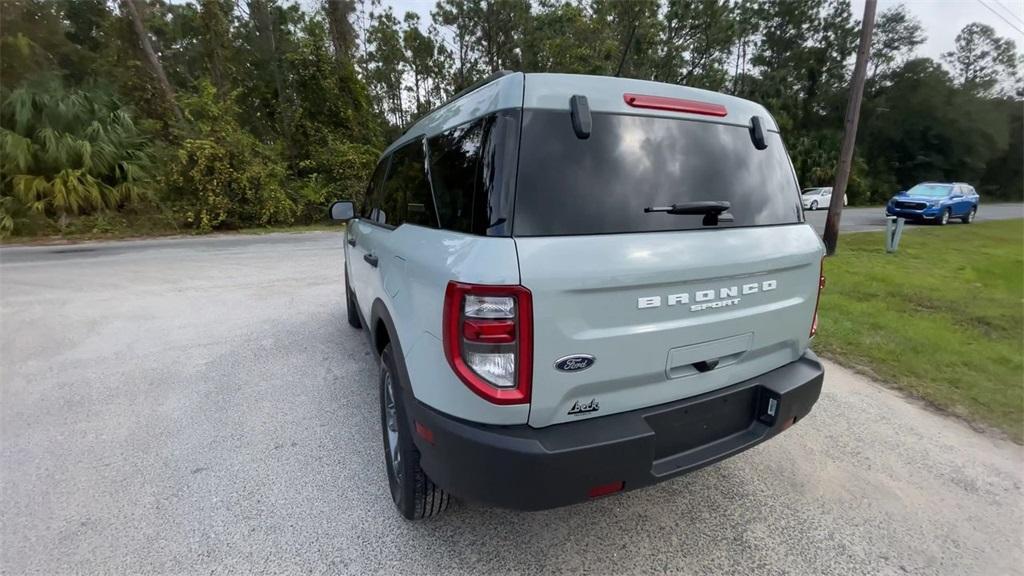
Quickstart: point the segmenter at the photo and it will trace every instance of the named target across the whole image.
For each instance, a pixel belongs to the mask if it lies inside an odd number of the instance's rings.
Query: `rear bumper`
[[[526,426],[488,426],[461,421],[438,412],[407,397],[405,403],[407,416],[432,431],[432,443],[418,435],[413,435],[421,454],[421,465],[434,482],[456,496],[506,508],[530,510],[544,509],[585,501],[591,488],[622,482],[626,490],[643,487],[692,471],[740,452],[774,436],[809,413],[820,394],[824,368],[810,350],[798,360],[753,379],[703,395],[653,407],[537,429]]]

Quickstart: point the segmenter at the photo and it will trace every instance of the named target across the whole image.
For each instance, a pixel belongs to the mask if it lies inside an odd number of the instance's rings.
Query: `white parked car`
[[[820,208],[827,208],[831,201],[832,187],[817,187],[815,188],[806,188],[802,190],[801,197],[803,208],[809,210],[817,210]],[[847,196],[844,193],[843,204],[845,207],[848,203]]]

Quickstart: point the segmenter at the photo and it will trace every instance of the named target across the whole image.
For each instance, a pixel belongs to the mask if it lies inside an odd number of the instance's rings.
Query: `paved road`
[[[87,252],[69,253],[64,249],[0,250],[0,358],[0,572],[7,574],[115,573],[204,574],[255,573],[548,574],[552,573],[837,574],[1008,574],[1022,572],[1023,448],[979,434],[830,364],[822,399],[809,417],[778,438],[723,463],[649,489],[544,513],[516,513],[461,503],[435,522],[407,524],[393,511],[386,486],[373,380],[376,368],[364,338],[345,325],[341,285],[341,237],[331,232],[292,236],[206,239],[89,246]]]
[[[858,231],[884,230],[885,226],[884,207],[855,208],[848,207],[843,210],[840,230],[845,232]],[[994,204],[982,203],[977,215],[977,221],[1024,218],[1024,204],[1016,203],[1006,203]],[[824,229],[827,210],[822,209],[817,211],[805,211],[806,218],[821,235]],[[960,225],[960,221],[953,221],[952,225]],[[911,229],[918,224],[909,224]]]

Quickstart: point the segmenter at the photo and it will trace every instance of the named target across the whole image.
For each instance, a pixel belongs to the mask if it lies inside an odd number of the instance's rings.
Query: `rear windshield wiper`
[[[670,206],[656,207],[648,207],[644,209],[644,213],[652,213],[657,212],[666,213],[674,215],[704,215],[703,225],[708,226],[712,226],[716,225],[720,222],[732,222],[734,219],[732,215],[725,213],[730,209],[731,205],[729,201],[692,201],[694,202],[678,203]]]

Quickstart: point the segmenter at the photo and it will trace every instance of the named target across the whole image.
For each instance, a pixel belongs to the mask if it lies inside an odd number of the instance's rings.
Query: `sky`
[[[921,22],[928,39],[918,50],[919,55],[939,60],[942,54],[953,49],[956,34],[969,23],[980,22],[992,26],[1000,36],[1014,40],[1019,51],[1024,51],[1024,0],[878,0],[878,12],[901,3],[905,4],[910,12]],[[429,13],[435,4],[434,0],[383,0],[384,5],[390,5],[399,17],[407,11],[417,11],[425,22],[429,21]],[[851,0],[854,15],[859,20],[863,17],[864,0]]]
[[[992,26],[999,36],[1012,39],[1016,43],[1019,52],[1024,50],[1024,0],[906,0],[902,2],[895,0],[878,0],[878,12],[901,3],[905,4],[909,11],[921,22],[928,39],[918,50],[919,55],[939,60],[943,53],[953,50],[957,33],[965,26],[973,22],[979,22]],[[852,7],[855,17],[859,20],[863,17],[864,0],[852,0]]]

